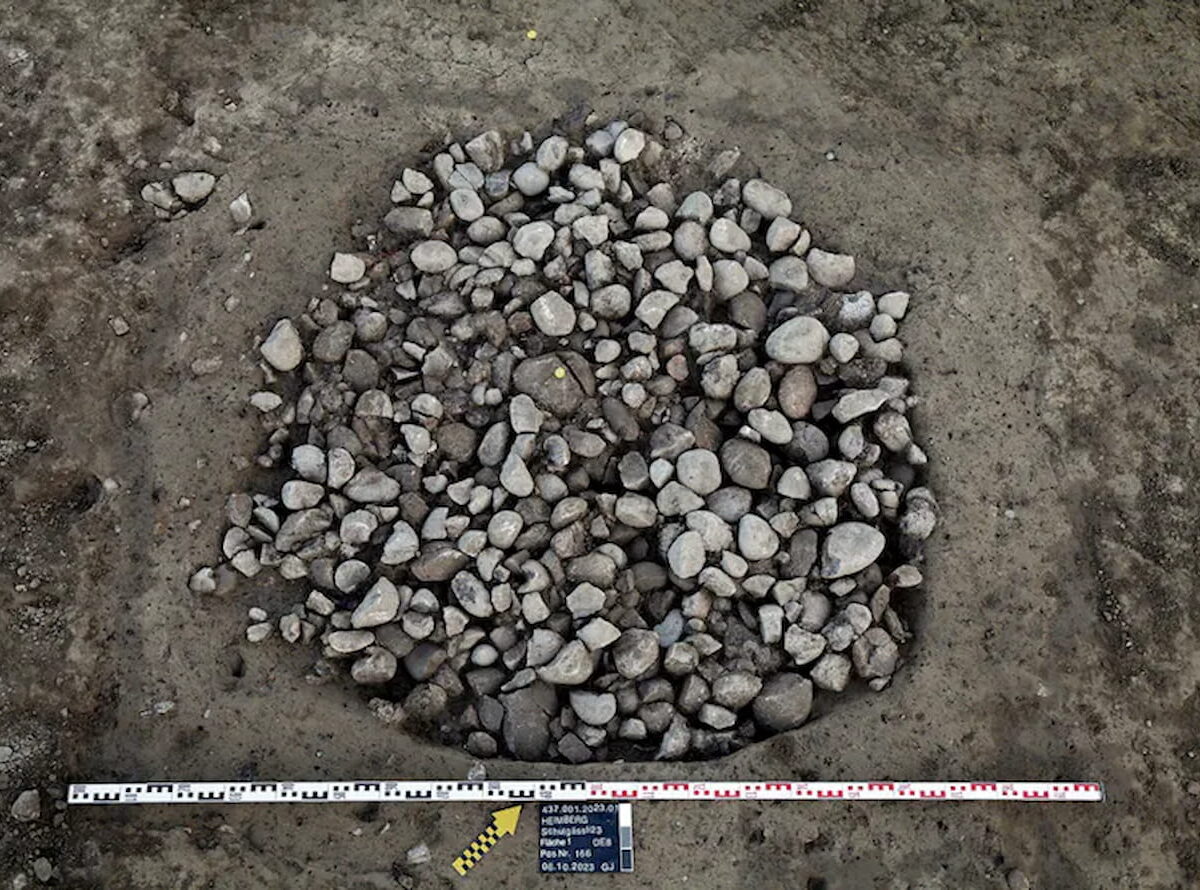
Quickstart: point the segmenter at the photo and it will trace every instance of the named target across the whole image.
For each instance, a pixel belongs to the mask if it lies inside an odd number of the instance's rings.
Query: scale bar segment
[[[350,780],[346,781],[139,782],[70,784],[67,803],[73,805],[231,804],[274,803],[451,802],[712,801],[744,800],[814,802],[833,800],[918,802],[939,801],[1095,802],[1105,800],[1103,784],[1089,781],[1017,782],[971,780],[919,782],[892,781],[824,782],[775,781],[725,782],[610,782],[525,780],[457,781]]]

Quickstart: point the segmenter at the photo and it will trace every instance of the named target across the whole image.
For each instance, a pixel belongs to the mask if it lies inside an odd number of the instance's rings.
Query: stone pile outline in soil
[[[319,675],[344,662],[379,715],[483,756],[575,761],[716,756],[806,722],[815,696],[843,691],[855,677],[877,691],[889,684],[910,631],[893,605],[921,584],[922,547],[937,522],[937,502],[921,481],[926,455],[913,439],[898,328],[910,296],[853,289],[854,257],[814,247],[787,194],[760,179],[727,179],[713,190],[675,195],[660,142],[619,120],[591,131],[581,146],[556,133],[535,144],[527,132],[511,145],[495,130],[438,152],[424,171],[406,167],[391,189],[392,208],[361,250],[335,254],[328,270],[335,289],[296,320],[280,319],[260,345],[266,388],[250,397],[271,432],[259,465],[291,470],[277,494],[231,494],[221,565],[196,570],[190,588],[207,594],[268,568],[311,589],[304,602],[274,621],[256,606],[246,638],[320,644]]]

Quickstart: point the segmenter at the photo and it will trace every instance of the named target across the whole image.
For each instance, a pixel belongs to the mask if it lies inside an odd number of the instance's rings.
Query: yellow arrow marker
[[[502,836],[515,834],[522,806],[517,805],[493,812],[493,823],[457,858],[451,863],[459,875],[465,876],[468,870],[475,866]]]

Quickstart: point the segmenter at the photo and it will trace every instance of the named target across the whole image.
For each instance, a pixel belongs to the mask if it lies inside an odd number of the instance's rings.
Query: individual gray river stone
[[[650,630],[634,628],[623,632],[612,648],[613,664],[619,674],[628,679],[637,679],[651,673],[657,666],[660,653],[660,640],[658,634]]]
[[[889,677],[895,672],[899,658],[899,650],[895,642],[882,627],[870,627],[852,645],[851,651],[855,672],[865,679]]]
[[[692,732],[686,720],[681,715],[676,715],[663,735],[661,744],[654,759],[661,760],[672,760],[681,758],[687,754],[691,747]]]
[[[537,433],[541,428],[544,421],[544,416],[531,397],[524,393],[519,393],[509,401],[509,413],[510,423],[514,432],[518,434],[525,433]]]
[[[292,551],[305,542],[322,533],[332,525],[333,512],[328,505],[292,513],[284,520],[275,536],[274,546],[279,551],[285,553]]]
[[[464,222],[471,223],[484,215],[484,205],[478,194],[472,189],[459,188],[452,191],[449,197],[451,207],[456,217]]]
[[[807,719],[811,709],[813,695],[812,684],[808,679],[792,673],[779,673],[767,680],[753,703],[752,711],[756,722],[764,729],[774,732],[784,732],[802,725]]]
[[[712,684],[713,699],[718,705],[737,711],[749,704],[759,693],[763,686],[762,678],[745,671],[732,671],[718,677]]]
[[[789,369],[779,382],[779,408],[794,421],[808,416],[817,397],[817,382],[810,368],[805,365],[798,365]]]
[[[614,512],[617,520],[632,528],[644,529],[654,527],[658,514],[654,501],[642,495],[629,493],[624,495],[617,499]]]
[[[721,473],[720,462],[716,454],[706,449],[690,449],[679,456],[676,461],[676,478],[684,485],[699,495],[704,496],[716,491],[721,486]]]
[[[820,321],[809,316],[798,316],[784,322],[768,336],[764,348],[770,358],[785,364],[811,364],[819,361],[823,355],[829,339],[828,331]]]
[[[343,360],[353,341],[355,330],[353,323],[346,321],[339,321],[324,328],[313,341],[312,354],[315,359],[328,363],[339,363]]]
[[[844,493],[857,474],[857,466],[851,462],[832,459],[824,459],[811,464],[805,469],[809,479],[818,496],[830,496],[837,497]]]
[[[700,709],[698,716],[699,721],[703,724],[717,730],[731,729],[735,724],[737,719],[735,714],[729,709],[710,703],[706,703]]]
[[[760,607],[758,614],[760,636],[764,643],[769,645],[779,643],[783,634],[783,621],[784,615],[782,607],[774,603],[770,603]]]
[[[505,744],[510,753],[519,760],[532,761],[544,759],[550,742],[549,717],[536,690],[530,686],[500,697],[504,712],[502,731]]]
[[[606,596],[603,590],[591,583],[585,581],[576,586],[566,598],[566,605],[574,618],[584,618],[600,612],[604,607]]]
[[[554,239],[554,229],[552,225],[544,221],[534,221],[526,224],[517,229],[512,241],[513,249],[521,256],[537,261],[541,260],[546,250]]]
[[[567,139],[560,135],[552,135],[544,140],[539,146],[536,152],[535,159],[538,166],[550,173],[556,172],[565,162],[570,145]]]
[[[556,632],[546,628],[536,627],[531,632],[526,651],[526,664],[531,667],[539,667],[549,662],[564,644],[563,638]]]
[[[854,331],[868,326],[876,311],[875,300],[872,292],[864,290],[852,293],[848,293],[840,295],[840,304],[838,309],[836,323],[844,331]]]
[[[304,359],[304,349],[296,327],[289,318],[278,321],[260,347],[260,352],[265,360],[275,369],[284,372],[294,370]]]
[[[841,423],[846,423],[856,418],[875,411],[888,401],[890,397],[888,393],[881,389],[871,389],[869,390],[853,390],[841,396],[832,410],[833,417]]]
[[[768,284],[777,289],[797,294],[807,290],[809,283],[808,269],[803,259],[793,256],[784,256],[772,262],[769,268]]]
[[[810,273],[816,282],[826,287],[833,288],[841,287],[847,284],[853,279],[855,272],[855,262],[853,256],[829,252],[816,248],[811,248],[805,258]]]
[[[796,243],[801,233],[801,228],[798,224],[780,215],[770,223],[766,235],[766,243],[769,250],[773,253],[780,253],[786,251]]]
[[[281,501],[288,510],[301,510],[317,506],[324,497],[325,491],[324,486],[314,483],[301,480],[290,480],[283,485],[281,492]]]
[[[684,220],[693,220],[703,224],[708,223],[713,214],[713,200],[705,191],[695,191],[688,194],[680,203],[675,214],[677,218]]]
[[[656,507],[663,516],[677,516],[684,515],[703,506],[704,501],[699,495],[676,480],[670,480],[662,487],[656,498]]]
[[[785,634],[783,640],[784,649],[793,659],[796,665],[801,666],[806,665],[820,657],[826,648],[827,644],[826,638],[820,634],[808,631],[796,625],[791,625]]]
[[[878,311],[898,321],[902,320],[905,316],[909,305],[910,297],[909,293],[896,291],[884,294],[878,298],[877,303]]]
[[[529,394],[541,408],[559,417],[568,417],[578,409],[585,398],[593,394],[595,383],[586,361],[576,353],[564,351],[526,359],[518,364],[513,373],[513,383],[517,391]]]
[[[172,187],[177,195],[187,204],[195,205],[204,201],[214,190],[216,179],[214,175],[205,171],[189,171],[177,175],[172,178]]]
[[[694,275],[694,271],[678,259],[659,265],[655,270],[654,276],[665,288],[680,295],[686,293],[688,286]]]
[[[459,604],[467,613],[477,618],[486,618],[491,616],[494,612],[490,594],[487,588],[479,578],[470,572],[466,571],[460,571],[453,578],[451,582],[451,590]]]
[[[593,291],[591,298],[591,310],[598,318],[617,319],[627,316],[632,306],[632,298],[629,290],[624,284],[611,284]]]
[[[792,211],[792,203],[786,192],[760,179],[750,179],[744,185],[742,191],[742,199],[745,204],[760,214],[765,220],[773,220],[777,217],[788,217]]]
[[[844,332],[838,332],[831,337],[828,347],[829,354],[840,363],[844,364],[851,361],[860,349],[859,341],[851,334]]]
[[[729,299],[745,291],[750,282],[749,276],[743,264],[735,260],[721,259],[713,262],[713,291],[720,299]]]
[[[528,162],[519,166],[512,174],[512,183],[523,195],[531,197],[542,194],[548,189],[550,182],[549,174],[536,163]]]
[[[673,247],[677,255],[683,260],[690,262],[694,262],[705,253],[707,246],[707,236],[703,225],[693,220],[686,220],[678,225],[673,236]]]
[[[393,208],[384,218],[384,224],[389,230],[405,239],[422,238],[428,237],[433,229],[433,220],[432,213],[426,208],[404,206]]]
[[[576,312],[573,306],[556,292],[547,292],[539,297],[531,304],[530,311],[535,323],[544,334],[555,337],[565,337],[574,330],[576,321]]]
[[[492,515],[487,527],[487,537],[490,544],[503,550],[511,547],[524,527],[524,520],[520,513],[513,510],[501,510]]]
[[[645,133],[635,128],[629,127],[621,131],[613,143],[613,158],[620,164],[628,163],[639,157],[646,146],[647,142]]]
[[[737,537],[738,549],[745,558],[751,562],[768,559],[775,555],[779,549],[779,537],[768,522],[760,516],[750,513],[739,519]]]
[[[37,821],[41,815],[41,807],[40,792],[36,789],[27,789],[20,792],[15,798],[10,808],[10,815],[15,821],[27,823]]]
[[[352,500],[361,503],[372,503],[377,504],[394,502],[401,490],[400,484],[394,479],[373,467],[363,467],[343,486],[343,493]]]
[[[663,656],[663,669],[669,674],[677,676],[688,674],[695,670],[699,662],[699,654],[694,646],[687,642],[677,642],[669,646]]]
[[[873,426],[874,432],[880,443],[893,452],[902,452],[912,444],[912,432],[907,418],[903,415],[893,411],[883,411],[876,417]]]
[[[593,657],[584,643],[578,640],[571,640],[557,653],[551,662],[538,670],[538,677],[551,684],[568,686],[579,685],[587,681],[594,669]]]
[[[524,460],[514,451],[510,451],[501,468],[499,476],[501,484],[512,494],[521,498],[530,496],[534,490],[534,480]]]
[[[705,551],[702,537],[696,531],[688,531],[679,535],[672,543],[668,549],[667,560],[672,572],[679,577],[685,579],[694,577],[699,574],[704,565],[705,559]]]
[[[808,500],[811,496],[812,487],[804,468],[792,466],[788,468],[782,473],[776,485],[776,489],[780,496],[802,500]]]
[[[355,661],[351,668],[351,675],[355,682],[364,685],[377,685],[390,682],[398,671],[398,661],[395,655],[384,647],[376,647],[360,658]]]
[[[408,523],[401,520],[393,526],[392,531],[384,545],[383,551],[379,561],[386,565],[400,565],[410,561],[415,558],[420,549],[420,543],[416,532]]]
[[[335,587],[344,593],[349,593],[355,591],[370,577],[371,569],[366,563],[356,559],[350,559],[339,563],[334,574]]]
[[[601,617],[596,617],[577,630],[577,638],[585,643],[591,651],[596,652],[606,648],[611,645],[619,639],[621,632],[617,627],[607,620]]]
[[[326,456],[324,451],[316,446],[304,444],[296,446],[292,451],[290,460],[292,467],[303,479],[322,484],[326,483]],[[247,509],[246,521],[234,523],[245,526],[249,521],[250,500],[246,495]]]
[[[766,404],[772,393],[772,382],[769,372],[763,367],[754,367],[747,370],[737,384],[733,393],[733,401],[736,409],[745,413]]]
[[[751,247],[750,236],[732,220],[722,218],[714,220],[709,230],[709,240],[713,247],[722,252],[730,254],[748,251]]]
[[[572,690],[568,697],[571,708],[579,719],[592,726],[603,726],[616,715],[617,707],[616,697],[610,693],[599,693],[588,690]]]
[[[830,652],[822,656],[809,670],[809,674],[814,684],[819,688],[834,692],[840,692],[845,690],[849,683],[851,675],[851,659],[839,653]]]
[[[392,582],[386,578],[379,578],[366,593],[351,615],[351,626],[356,629],[372,628],[389,623],[395,619],[400,607],[400,598],[398,590]]]
[[[428,273],[437,273],[446,271],[454,266],[457,261],[457,253],[451,245],[443,241],[435,240],[429,240],[418,243],[412,250],[410,256],[411,261],[418,270]]]
[[[720,461],[726,475],[733,484],[756,490],[765,489],[769,484],[772,466],[770,454],[761,446],[743,439],[732,439],[723,444],[720,451]]]
[[[684,619],[680,610],[672,609],[663,619],[660,623],[655,626],[654,631],[662,648],[668,648],[679,640],[684,628]]]
[[[787,418],[782,412],[760,408],[754,408],[749,411],[747,418],[752,429],[759,433],[765,441],[775,445],[785,445],[791,442],[793,435],[792,427]]]
[[[374,634],[369,630],[337,630],[330,633],[326,639],[326,643],[332,652],[343,655],[358,652],[373,644],[375,640]]]
[[[822,578],[833,579],[855,574],[873,563],[882,553],[886,543],[885,535],[875,527],[862,522],[851,521],[838,524],[827,532],[822,543],[820,572]]]
[[[572,233],[578,241],[585,242],[593,248],[598,247],[606,242],[609,236],[609,217],[602,215],[588,215],[575,220],[571,226]]]

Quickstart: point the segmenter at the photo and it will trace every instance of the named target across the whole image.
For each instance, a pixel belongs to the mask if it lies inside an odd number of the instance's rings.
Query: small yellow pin
[[[526,31],[525,35],[528,40],[536,40],[538,36],[537,30],[531,28]]]
[[[565,378],[566,374],[566,370],[563,366],[559,366],[554,370],[553,375],[555,378],[560,380]]]

